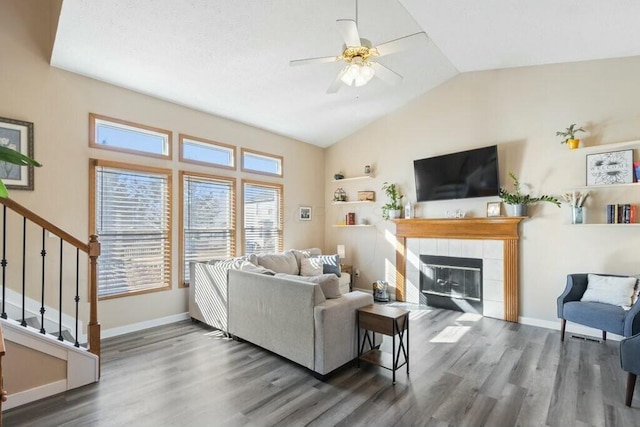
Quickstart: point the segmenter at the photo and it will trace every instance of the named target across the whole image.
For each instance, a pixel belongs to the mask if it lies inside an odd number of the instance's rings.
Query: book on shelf
[[[636,223],[637,208],[636,205],[626,204],[609,204],[606,208],[606,218],[607,224],[625,224]]]

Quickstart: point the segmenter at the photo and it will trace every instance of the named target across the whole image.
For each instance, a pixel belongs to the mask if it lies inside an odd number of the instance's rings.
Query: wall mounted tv
[[[498,162],[497,155],[497,145],[444,155],[422,159],[414,161],[414,170],[417,198],[417,202],[495,196],[499,194]]]

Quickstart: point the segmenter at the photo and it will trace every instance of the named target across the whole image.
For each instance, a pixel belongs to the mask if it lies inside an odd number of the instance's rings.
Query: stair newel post
[[[1,262],[2,272],[2,312],[0,316],[4,319],[7,319],[6,306],[5,308],[6,294],[6,268],[7,264],[6,257],[6,217],[7,209],[6,205],[3,205],[3,222],[2,253],[2,258]]]
[[[45,242],[46,236],[46,231],[44,227],[42,230],[42,248],[41,252],[42,262],[41,292],[41,305],[40,310],[41,318],[40,325],[41,323],[40,333],[45,334],[46,332],[44,325],[45,317],[44,319],[45,311],[45,272],[46,246],[45,248],[46,240]]]
[[[98,302],[97,279],[97,260],[100,255],[100,245],[97,235],[91,235],[89,244],[90,270],[89,278],[90,282],[90,319],[88,327],[89,339],[89,351],[95,355],[100,356],[100,325],[98,321],[97,306]]]
[[[75,302],[75,340],[74,347],[80,347],[78,339],[79,325],[78,327],[79,321],[79,303],[80,299],[79,292],[79,250],[80,249],[76,248],[76,291],[74,300]]]
[[[27,218],[23,216],[23,233],[22,264],[22,315],[21,326],[26,327],[27,325],[25,317],[26,291],[26,232]]]
[[[59,330],[58,341],[63,341],[64,340],[62,332],[63,332],[62,320],[63,304],[62,305],[63,297],[63,246],[64,240],[60,237],[60,246],[59,269]]]

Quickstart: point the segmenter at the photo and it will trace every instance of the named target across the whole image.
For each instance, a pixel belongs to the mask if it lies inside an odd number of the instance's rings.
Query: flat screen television
[[[494,196],[499,195],[499,188],[497,146],[492,146],[417,160],[414,161],[414,170],[417,198],[418,202]]]

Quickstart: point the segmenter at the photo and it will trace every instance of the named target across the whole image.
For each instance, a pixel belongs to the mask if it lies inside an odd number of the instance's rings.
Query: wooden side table
[[[405,365],[409,376],[409,311],[402,309],[377,304],[373,304],[357,309],[358,341],[358,368],[361,360],[370,363],[383,367],[392,371],[393,384],[395,384],[396,370]],[[375,333],[380,333],[392,337],[392,353],[390,354],[374,348],[375,338]],[[400,340],[396,350],[396,334]],[[365,344],[369,345],[369,350],[365,352]],[[366,330],[361,338],[361,328]],[[401,354],[404,362],[400,363]]]

